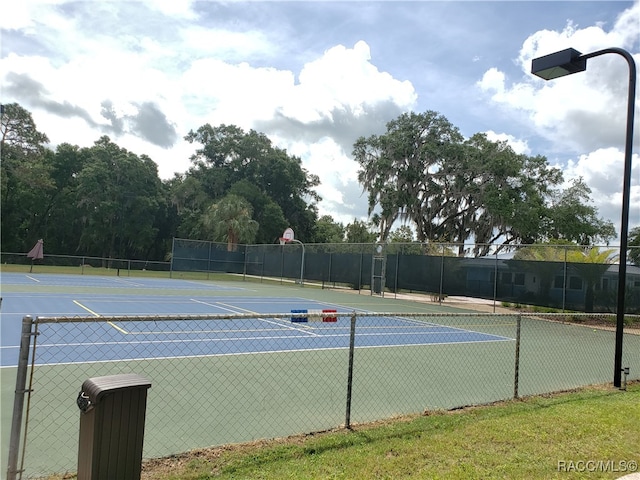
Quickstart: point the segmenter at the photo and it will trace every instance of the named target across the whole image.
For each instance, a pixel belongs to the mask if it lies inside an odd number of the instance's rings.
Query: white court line
[[[233,356],[260,355],[266,355],[286,353],[307,352],[338,350],[344,350],[348,348],[346,345],[339,347],[328,347],[301,349],[292,349],[238,352],[232,352],[205,354],[177,356],[151,357],[129,358],[101,360],[97,360],[89,362],[82,361],[76,362],[42,363],[36,362],[36,365],[48,365],[52,366],[73,365],[80,363],[88,363],[95,364],[142,361],[161,360],[180,360],[198,358],[209,358]],[[486,343],[493,342],[490,340],[482,341],[442,342],[407,344],[375,345],[367,346],[355,346],[356,349],[394,348],[403,347],[452,345]],[[0,366],[0,369],[9,368],[15,368],[15,366]],[[48,345],[51,346],[66,346],[66,343],[61,345]],[[95,345],[92,343],[86,345]]]
[[[39,283],[42,282],[38,279],[28,275],[25,275],[25,277],[35,282]]]
[[[57,344],[39,344],[37,348],[59,348],[83,346],[91,346],[132,345],[187,343],[196,343],[209,342],[213,340],[223,342],[235,342],[251,340],[257,340],[253,335],[248,337],[237,337],[220,339],[216,337],[212,338],[202,338],[185,340],[183,339],[161,340],[150,340],[106,342],[80,342]],[[412,344],[401,343],[392,345],[394,346],[438,345],[487,343],[516,341],[515,339],[506,337],[496,336],[492,339],[437,342],[432,342]],[[260,337],[257,339],[264,340],[277,340],[281,339],[288,340],[294,338],[286,335],[273,335],[275,336]],[[348,333],[342,334],[333,334],[325,336],[334,338],[343,337],[349,337]],[[355,346],[357,348],[368,347],[385,347],[388,345]],[[367,334],[364,336],[376,336],[379,334]],[[314,348],[314,350],[324,350],[328,348]],[[294,349],[298,351],[306,351],[310,349]],[[328,347],[329,349],[334,348],[347,348],[346,347]],[[261,353],[253,351],[247,353]]]
[[[73,304],[74,303],[88,312],[97,317],[101,317],[101,315],[95,312],[82,304],[76,300],[73,300]],[[108,321],[107,323],[122,334],[127,335],[128,333],[127,331],[116,325],[112,322]]]
[[[241,287],[221,287],[220,285],[208,283],[206,281],[186,280],[182,280],[183,282],[196,285],[203,287],[210,287],[211,289],[225,291],[240,291],[257,292],[258,290]]]
[[[131,281],[130,280],[122,279],[118,277],[119,278],[110,279],[112,278],[108,278],[106,279],[117,283],[122,283],[133,286],[140,287],[145,287],[146,285],[144,284]]]
[[[279,332],[283,331],[282,326],[278,325],[279,328],[265,328],[243,329],[217,329],[195,330],[172,330],[168,331],[166,330],[130,331],[126,332],[130,335],[166,335],[170,334],[174,335],[204,334],[211,334],[235,332],[238,333],[248,333],[252,332],[256,333],[275,332]],[[264,337],[251,337],[260,339]]]
[[[38,344],[38,348],[60,348],[85,346],[139,345],[158,344],[175,344],[212,342],[211,341],[230,343],[235,342],[242,342],[258,340],[266,340],[270,341],[275,340],[289,340],[301,337],[294,337],[287,335],[271,335],[273,336],[257,337],[253,336],[224,338],[215,337],[191,339],[151,340],[113,341],[97,342],[77,342],[73,343],[49,344],[44,343]],[[338,335],[330,335],[337,337],[349,337],[348,333]],[[256,353],[254,350],[252,353]]]

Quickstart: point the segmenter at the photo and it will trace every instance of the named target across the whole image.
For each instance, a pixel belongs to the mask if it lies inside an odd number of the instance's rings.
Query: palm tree
[[[211,206],[204,214],[203,222],[206,228],[213,233],[214,240],[219,241],[227,241],[227,251],[236,251],[238,243],[243,242],[249,243],[253,241],[258,230],[259,223],[252,219],[253,210],[249,202],[242,197],[236,195],[230,194]]]
[[[640,227],[635,227],[629,232],[628,239],[628,245],[629,249],[628,256],[631,262],[636,266],[640,266]]]
[[[538,278],[539,288],[537,294],[540,298],[551,299],[550,292],[555,277],[558,273],[565,261],[568,249],[579,248],[569,242],[559,241],[553,241],[548,243],[538,243],[523,247],[518,249],[515,253],[512,260],[506,260],[509,267],[515,271],[521,271],[523,270],[531,272]]]
[[[614,250],[610,249],[601,251],[596,247],[588,247],[587,249],[573,250],[567,252],[567,262],[571,262],[571,267],[580,277],[586,281],[585,304],[585,312],[592,312],[594,308],[594,288],[608,269],[611,263],[615,262],[617,258]]]

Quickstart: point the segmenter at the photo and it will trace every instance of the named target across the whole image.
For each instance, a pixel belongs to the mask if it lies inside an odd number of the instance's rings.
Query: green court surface
[[[257,351],[230,348],[254,334],[255,324],[236,319],[231,329],[196,322],[177,326],[152,319],[140,325],[116,324],[127,335],[113,344],[128,343],[141,355],[85,361],[83,355],[92,355],[97,331],[85,326],[69,329],[65,361],[45,361],[59,349],[43,324],[40,332],[33,380],[25,463],[26,477],[76,470],[79,414],[75,401],[84,379],[122,373],[138,373],[152,382],[148,395],[144,458],[153,458],[209,446],[325,430],[346,424],[349,356],[348,340],[351,311],[360,313],[356,322],[349,419],[352,424],[412,413],[486,403],[521,396],[562,390],[613,380],[614,335],[612,331],[512,314],[481,314],[435,302],[402,299],[299,285],[246,281],[110,278],[86,276],[59,276],[10,279],[2,275],[2,312],[3,340],[2,397],[2,471],[7,469],[7,449],[16,371],[10,360],[18,341],[12,328],[24,315],[69,316],[87,314],[88,309],[97,315],[132,315],[195,314],[184,308],[229,308],[240,313],[250,308],[269,324],[258,334],[277,336],[285,346]],[[269,313],[286,313],[302,304],[336,307],[340,316],[335,324],[292,324],[268,318]],[[631,378],[640,378],[640,336],[625,333],[623,366],[630,366]],[[379,323],[364,312],[433,313],[432,317],[420,316],[406,324]],[[299,332],[306,339],[323,336],[320,348],[299,343]],[[195,348],[204,345],[230,349],[207,354]],[[460,334],[473,334],[468,341],[456,341]],[[435,330],[407,330],[419,324]],[[172,354],[158,353],[169,343]],[[433,334],[433,341],[417,339]],[[190,329],[188,338],[184,336],[185,325]]]

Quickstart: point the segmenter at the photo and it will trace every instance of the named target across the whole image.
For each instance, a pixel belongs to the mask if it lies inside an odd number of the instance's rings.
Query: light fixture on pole
[[[618,280],[615,345],[614,378],[614,386],[621,388],[622,366],[622,352],[625,306],[626,273],[629,214],[633,132],[636,84],[636,67],[634,59],[629,52],[620,48],[609,48],[586,54],[582,54],[574,49],[570,48],[541,57],[532,60],[531,73],[544,79],[549,80],[586,70],[587,59],[605,54],[612,53],[620,55],[626,59],[629,67],[629,77],[626,130],[621,227],[620,236],[620,247],[618,273]]]

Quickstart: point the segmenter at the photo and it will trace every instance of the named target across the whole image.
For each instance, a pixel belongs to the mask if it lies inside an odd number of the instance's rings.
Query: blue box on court
[[[298,323],[307,323],[308,321],[308,317],[296,316],[298,317],[291,317],[291,322]],[[308,309],[292,309],[291,312],[292,314],[297,313],[295,314],[304,313],[308,313]]]

